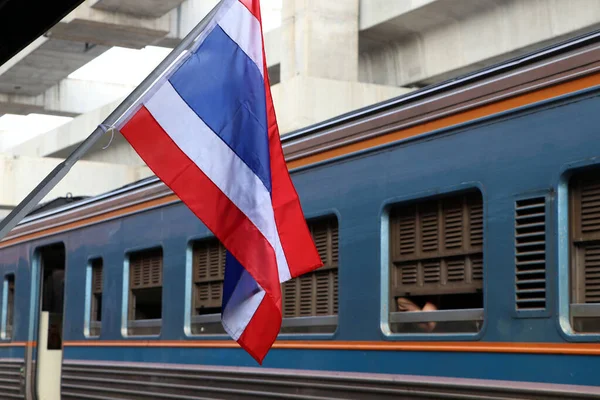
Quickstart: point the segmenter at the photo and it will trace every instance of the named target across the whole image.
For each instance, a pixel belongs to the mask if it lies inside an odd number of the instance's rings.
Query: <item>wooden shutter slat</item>
[[[481,289],[482,283],[483,208],[481,194],[468,194],[443,197],[436,200],[399,206],[392,209],[390,213],[390,245],[391,267],[394,278],[392,292],[397,295],[412,294],[431,294],[473,292]],[[411,251],[416,244],[418,251]]]
[[[299,298],[300,302],[299,313],[300,316],[309,316],[314,315],[314,311],[313,306],[314,302],[313,299],[313,274],[307,274],[309,275],[304,275],[298,278],[299,280]]]
[[[443,210],[444,212],[444,235],[443,235],[445,247],[447,249],[453,249],[462,248],[463,242],[462,243],[464,229],[463,224],[463,206],[461,202],[455,201],[445,202]]]
[[[590,245],[585,247],[584,271],[585,293],[585,303],[600,303],[600,245]]]
[[[420,213],[421,231],[421,251],[425,253],[430,252],[436,252],[438,249],[438,234],[439,230],[438,221],[438,212],[436,204],[431,204],[424,206]]]
[[[333,276],[329,271],[324,271],[315,273],[315,315],[327,315],[332,314],[332,306],[331,297],[332,292],[330,289],[330,284],[332,280]]]
[[[397,226],[398,236],[394,243],[397,246],[393,246],[395,250],[393,258],[397,258],[403,256],[415,254],[416,242],[416,208],[412,207],[405,212],[397,217],[398,222]]]
[[[483,205],[480,197],[475,198],[471,197],[469,199],[469,206],[470,236],[470,246],[475,247],[482,246],[483,242]]]
[[[92,294],[101,294],[103,287],[103,274],[102,276],[103,269],[102,260],[94,260],[92,263]]]
[[[296,279],[290,280],[284,283],[283,288],[283,317],[286,318],[294,317],[298,316],[297,303],[297,285],[298,283]]]
[[[465,258],[461,259],[453,259],[447,261],[447,282],[463,282],[465,279]]]
[[[131,289],[135,289],[159,287],[162,287],[162,269],[163,265],[162,258],[162,251],[145,251],[131,256],[130,263]]]
[[[426,284],[428,283],[432,284],[436,284],[440,282],[441,278],[441,265],[440,260],[431,260],[422,263],[423,273],[423,283]]]
[[[205,308],[213,310],[221,308],[226,254],[226,250],[222,244],[215,238],[196,242],[193,247],[193,263],[194,288],[195,292],[194,301],[194,309],[198,311]]]
[[[282,285],[283,317],[288,318],[338,314],[338,283],[339,237],[337,222],[334,218],[308,223],[315,245],[324,264],[320,269],[303,275],[286,282]]]
[[[580,192],[580,225],[582,234],[588,234],[598,232],[600,231],[600,181],[596,179],[587,179],[582,181]]]

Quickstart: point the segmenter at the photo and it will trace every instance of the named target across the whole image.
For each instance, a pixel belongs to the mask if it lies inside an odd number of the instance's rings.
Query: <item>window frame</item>
[[[16,296],[16,274],[13,270],[5,273],[2,283],[2,302],[0,328],[0,340],[7,342],[12,342],[14,338],[14,333],[15,327],[14,323],[15,319],[15,314],[16,306],[15,308]],[[13,287],[12,319],[12,330],[10,336],[7,335],[7,326],[9,310],[9,304],[8,300],[9,292],[9,285],[8,278],[12,275]]]
[[[122,277],[123,276],[121,318],[121,333],[123,337],[128,337],[137,339],[144,338],[155,338],[160,337],[163,333],[164,305],[165,301],[164,290],[164,267],[165,255],[164,246],[158,245],[132,249],[126,251],[124,259]],[[132,291],[130,283],[130,260],[132,256],[141,253],[152,252],[160,250],[162,261],[162,269],[161,274],[162,278],[161,289],[161,319],[152,319],[140,320],[130,319],[130,302],[132,299],[131,293]],[[145,334],[129,333],[129,329],[141,328],[146,327],[151,328],[158,327],[160,332],[153,334]],[[140,322],[132,322],[133,321],[142,321]]]
[[[105,272],[104,259],[102,256],[94,256],[89,258],[86,266],[85,283],[85,296],[84,325],[84,336],[89,339],[98,339],[102,333],[102,321],[94,321],[92,318],[92,306],[94,293],[93,292],[93,274],[94,262],[99,260],[101,261],[102,277],[102,288],[101,297],[104,298],[105,290],[105,282],[106,276]],[[97,335],[90,334],[94,324],[97,324],[97,328],[99,329],[99,334]],[[103,307],[104,301],[102,301],[101,307]]]
[[[582,342],[595,341],[600,338],[600,332],[593,332],[587,333],[575,331],[571,323],[571,312],[572,304],[586,304],[584,303],[572,303],[573,294],[572,281],[572,272],[575,268],[573,264],[572,225],[572,195],[570,189],[572,179],[597,170],[600,175],[600,162],[587,160],[579,162],[565,164],[561,169],[556,187],[556,211],[557,221],[556,225],[557,235],[557,269],[558,301],[557,324],[559,332],[569,342]]]
[[[197,333],[193,333],[192,326],[195,322],[214,323],[221,324],[221,313],[198,315],[194,314],[195,297],[194,262],[194,247],[198,243],[215,240],[215,236],[210,233],[209,234],[195,237],[189,239],[186,248],[185,288],[185,305],[184,332],[187,337],[213,339],[230,337],[225,333],[209,333],[203,334]]]
[[[217,339],[230,337],[225,333],[213,333],[201,334],[192,332],[192,324],[196,321],[201,320],[208,323],[221,323],[221,314],[208,314],[200,316],[193,315],[194,311],[194,298],[195,294],[194,281],[194,245],[199,242],[216,239],[209,231],[207,234],[191,237],[188,241],[186,248],[185,293],[185,303],[184,332],[186,337],[197,339]],[[332,339],[338,334],[339,326],[339,315],[342,308],[341,298],[340,269],[342,262],[340,231],[341,219],[338,210],[328,210],[314,214],[305,213],[305,219],[307,224],[313,221],[317,221],[322,219],[333,218],[337,221],[338,233],[338,260],[337,264],[338,274],[338,314],[332,318],[332,316],[327,316],[287,318],[282,318],[282,328],[286,326],[292,327],[311,326],[318,326],[310,323],[316,318],[335,320],[335,328],[332,332],[324,333],[279,333],[278,338],[289,340],[310,338],[314,340],[323,339]]]
[[[421,340],[427,338],[437,340],[479,340],[485,333],[488,324],[487,289],[487,260],[488,256],[487,245],[487,199],[486,192],[482,183],[477,181],[471,181],[460,184],[436,189],[430,189],[423,191],[389,198],[382,203],[380,211],[380,328],[383,335],[387,338],[393,340]],[[423,312],[410,312],[410,318],[403,317],[402,322],[410,323],[415,322],[470,321],[478,317],[483,318],[481,328],[476,332],[439,333],[393,332],[390,323],[397,323],[397,316],[390,313],[390,301],[391,291],[390,244],[391,214],[392,210],[403,205],[415,202],[425,202],[441,198],[464,195],[472,191],[478,191],[481,196],[482,202],[482,292],[483,309],[442,310]],[[461,315],[467,318],[455,319],[455,315]]]

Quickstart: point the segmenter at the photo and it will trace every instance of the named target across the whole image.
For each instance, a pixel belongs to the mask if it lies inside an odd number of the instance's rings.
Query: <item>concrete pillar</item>
[[[281,38],[278,44],[266,34],[267,48],[267,58],[270,64],[274,61],[269,59],[269,54],[279,54],[280,66],[280,83],[273,85],[272,91],[281,134],[286,133],[407,92],[406,88],[358,83],[359,51],[358,43],[359,35],[359,0],[338,0],[334,1],[312,0],[283,0],[282,23],[277,33]],[[274,48],[279,45],[279,52]]]
[[[282,38],[281,57],[281,80],[285,81],[299,75],[308,77],[332,79],[348,81],[356,81],[358,77],[358,20],[359,0],[338,0],[334,1],[312,0],[285,0],[283,3],[281,33]]]

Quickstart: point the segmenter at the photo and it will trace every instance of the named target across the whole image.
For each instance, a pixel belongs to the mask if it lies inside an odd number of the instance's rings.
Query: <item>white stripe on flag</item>
[[[244,268],[242,274],[225,308],[222,312],[222,318],[223,324],[227,332],[233,339],[237,341],[244,331],[260,305],[265,295],[265,291],[261,289],[247,271]]]
[[[222,139],[207,126],[179,95],[167,80],[148,101],[145,105],[161,127],[171,138],[175,143],[218,188],[241,210],[263,235],[273,248],[275,253],[280,283],[289,280],[291,276],[276,227],[270,194],[260,180],[253,172],[225,143]]]
[[[260,25],[258,21],[242,3],[236,1],[218,23],[224,31],[254,62],[257,66],[264,79],[262,44],[262,35]]]

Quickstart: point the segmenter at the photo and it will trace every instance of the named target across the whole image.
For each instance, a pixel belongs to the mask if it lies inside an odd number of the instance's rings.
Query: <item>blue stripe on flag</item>
[[[198,49],[172,76],[169,80],[177,92],[194,111],[248,166],[261,180],[271,193],[271,180],[270,161],[267,126],[265,88],[262,76],[256,65],[220,27],[216,26]]]
[[[222,313],[225,308],[232,295],[236,288],[236,286],[240,280],[245,269],[229,251],[226,251],[226,258],[225,267],[223,288],[222,305]]]

